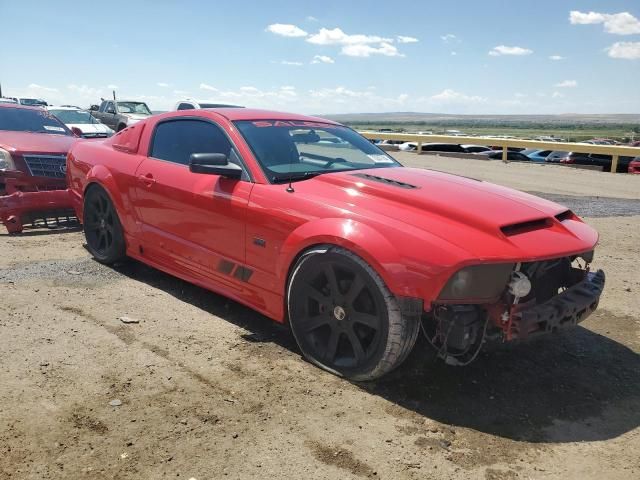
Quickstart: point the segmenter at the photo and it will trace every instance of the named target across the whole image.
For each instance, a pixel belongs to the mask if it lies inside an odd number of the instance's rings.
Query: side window
[[[188,110],[196,108],[192,105],[188,103],[180,103],[177,109],[178,110]]]
[[[113,102],[106,102],[104,110],[104,112],[107,112],[111,110],[113,111],[114,110],[114,106]]]
[[[100,106],[98,111],[101,112],[105,112],[106,108],[106,106],[107,102],[103,101]]]
[[[220,128],[208,122],[196,120],[176,120],[162,122],[156,127],[149,156],[154,158],[168,161],[188,166],[191,153],[222,153],[230,157],[231,149],[231,144]]]

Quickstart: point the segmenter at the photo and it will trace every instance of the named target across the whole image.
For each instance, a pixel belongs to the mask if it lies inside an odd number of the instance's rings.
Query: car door
[[[168,119],[158,123],[151,137],[148,154],[136,171],[135,209],[141,225],[144,256],[163,264],[176,271],[200,278],[214,279],[225,286],[240,289],[252,273],[243,267],[245,260],[245,221],[246,209],[253,185],[244,173],[243,179],[231,179],[216,175],[191,172],[188,165],[191,153],[224,153],[232,161],[244,167],[233,145],[220,127],[209,120],[185,117]]]

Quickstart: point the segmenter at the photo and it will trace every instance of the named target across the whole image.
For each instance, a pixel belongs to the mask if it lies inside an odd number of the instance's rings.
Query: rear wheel
[[[292,331],[303,354],[311,362],[335,374],[357,381],[373,380],[389,372],[401,364],[411,350],[416,341],[419,325],[418,320],[403,317],[395,297],[388,289],[381,278],[370,265],[350,251],[337,247],[333,247],[324,253],[311,253],[302,256],[295,266],[289,283],[288,296],[289,319]]]
[[[124,233],[116,211],[110,199],[105,190],[98,186],[92,186],[85,192],[83,223],[87,247],[91,254],[101,263],[112,264],[125,258],[125,246]]]

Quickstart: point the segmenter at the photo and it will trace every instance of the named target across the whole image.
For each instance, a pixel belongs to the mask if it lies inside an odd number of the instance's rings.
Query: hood
[[[66,124],[68,128],[77,128],[81,130],[83,134],[102,133],[109,133],[113,130],[103,124],[99,123],[90,123],[88,124],[84,123],[82,124]]]
[[[74,136],[40,133],[5,131],[0,132],[0,147],[5,149],[12,153],[32,152],[53,153],[57,153],[66,154],[72,145],[79,139]]]
[[[551,256],[586,251],[597,243],[597,233],[561,205],[532,195],[478,180],[429,170],[399,167],[395,168],[380,168],[321,175],[296,184],[296,191],[303,187],[314,200],[364,218],[373,219],[379,223],[406,231],[417,229],[429,235],[433,235],[484,258],[486,253],[499,251],[516,257],[525,252]],[[496,242],[502,245],[496,249]],[[536,242],[542,244],[535,248]]]

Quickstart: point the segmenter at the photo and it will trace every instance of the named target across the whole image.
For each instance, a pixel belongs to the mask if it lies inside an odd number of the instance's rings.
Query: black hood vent
[[[356,174],[352,174],[353,176],[358,177],[396,187],[408,189],[415,189],[420,187],[399,181],[369,174],[361,173]]]

